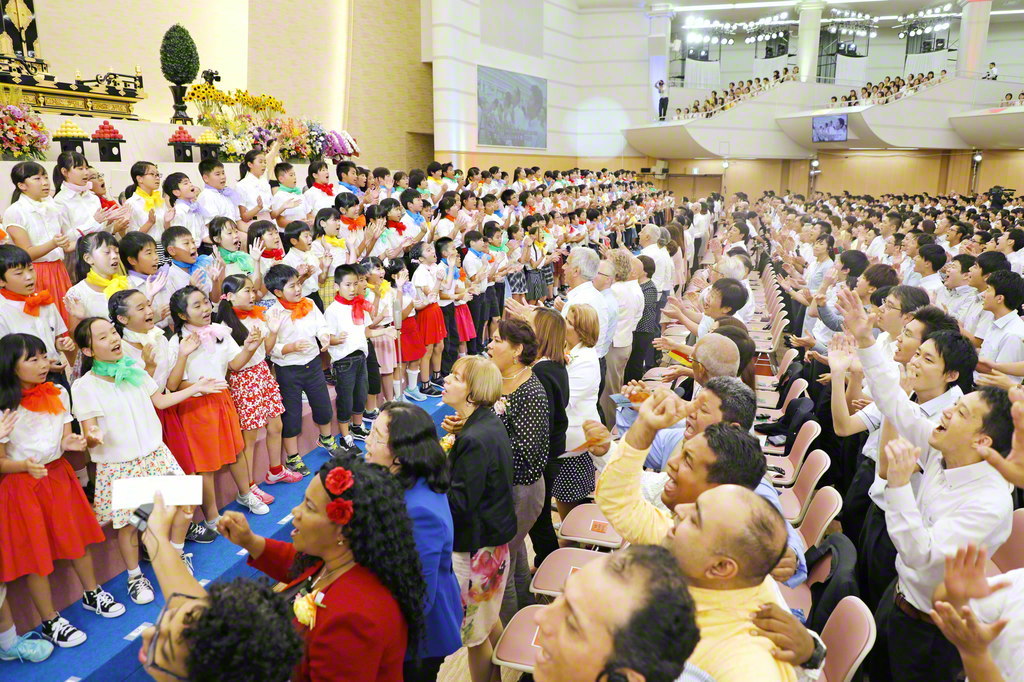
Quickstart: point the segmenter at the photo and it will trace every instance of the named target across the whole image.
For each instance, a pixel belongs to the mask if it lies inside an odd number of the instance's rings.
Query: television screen
[[[478,144],[484,145],[538,148],[547,148],[547,83],[545,79],[478,65]]]
[[[837,114],[839,115],[817,116],[812,118],[812,142],[843,142],[848,140],[847,114]]]

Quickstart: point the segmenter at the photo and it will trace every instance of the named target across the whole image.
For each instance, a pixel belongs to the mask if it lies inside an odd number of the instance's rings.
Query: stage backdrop
[[[547,148],[547,83],[545,79],[478,65],[478,145],[536,148]]]

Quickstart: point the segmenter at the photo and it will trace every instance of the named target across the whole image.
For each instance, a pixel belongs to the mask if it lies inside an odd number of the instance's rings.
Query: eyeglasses
[[[187,681],[189,678],[167,669],[156,663],[155,656],[157,645],[168,609],[176,610],[181,608],[193,601],[202,598],[181,593],[173,593],[168,597],[167,601],[159,613],[154,625],[155,631],[147,649],[145,669],[157,670],[177,680]]]
[[[162,177],[162,175],[159,171],[153,170],[152,170],[145,173],[144,172],[144,176],[152,176],[158,178]]]

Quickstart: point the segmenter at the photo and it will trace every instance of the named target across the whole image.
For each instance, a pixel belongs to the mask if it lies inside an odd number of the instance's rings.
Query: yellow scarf
[[[324,235],[323,239],[326,244],[338,248],[346,249],[346,243],[343,238],[335,237],[328,235]]]
[[[376,289],[372,284],[368,284],[368,288],[380,299],[384,298],[388,293],[391,290],[392,286],[387,280],[382,280],[379,286]]]
[[[144,208],[147,212],[156,208],[164,206],[164,199],[162,193],[159,189],[154,191],[152,194],[148,194],[139,188],[137,188],[134,192],[144,200]]]
[[[95,286],[103,288],[104,295],[109,298],[115,293],[130,288],[128,280],[126,276],[117,274],[108,279],[103,277],[91,268],[85,279],[86,282]]]

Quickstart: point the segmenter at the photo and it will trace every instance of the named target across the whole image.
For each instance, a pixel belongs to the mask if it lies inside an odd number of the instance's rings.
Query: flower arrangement
[[[303,123],[308,131],[308,142],[311,152],[310,158],[323,158],[327,132],[321,123],[317,121],[309,119],[303,119]]]
[[[7,104],[0,106],[0,153],[6,158],[43,160],[51,140],[51,136],[39,116],[26,105]]]
[[[326,136],[323,148],[323,156],[332,158],[336,162],[340,161],[342,157],[359,156],[359,149],[354,139],[346,131],[329,131]]]
[[[450,452],[454,445],[456,437],[455,434],[449,433],[439,440],[443,451],[447,454]]]

